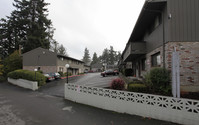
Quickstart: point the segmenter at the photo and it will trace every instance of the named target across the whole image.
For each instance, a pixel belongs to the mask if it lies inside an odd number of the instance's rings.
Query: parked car
[[[108,75],[119,75],[119,72],[116,70],[107,70],[103,72],[102,71],[101,76],[103,76],[104,77]]]
[[[49,75],[54,77],[56,79],[60,79],[61,77],[61,75],[59,73],[55,72],[53,73],[49,73]]]
[[[54,76],[50,76],[47,72],[46,74],[42,74],[46,77],[46,82],[47,82],[51,81],[55,79]]]

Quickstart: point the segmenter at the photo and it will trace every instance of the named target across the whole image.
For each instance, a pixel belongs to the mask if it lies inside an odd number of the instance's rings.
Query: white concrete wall
[[[137,93],[113,90],[93,87],[89,87],[71,84],[65,84],[65,99],[68,99],[72,101],[89,105],[108,110],[124,113],[136,115],[153,118],[177,123],[181,124],[194,125],[198,125],[199,121],[199,101],[196,100],[180,99],[170,97],[153,95],[149,94]]]
[[[25,88],[29,89],[34,90],[34,91],[38,89],[38,83],[36,82],[26,80],[22,79],[16,79],[8,78],[8,82],[9,82],[15,85]]]

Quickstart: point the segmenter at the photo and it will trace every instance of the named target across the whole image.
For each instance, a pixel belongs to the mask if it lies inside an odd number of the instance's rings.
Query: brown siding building
[[[123,50],[122,58],[119,64],[124,67],[127,63],[131,62],[131,67],[133,70],[133,75],[141,79],[145,73],[154,67],[163,67],[167,68],[171,70],[172,57],[172,53],[175,47],[180,54],[180,71],[181,91],[188,92],[199,92],[199,0],[146,0],[143,7],[136,24],[131,35],[124,51]]]
[[[57,72],[67,72],[65,65],[68,64],[71,66],[68,68],[68,72],[70,72],[74,75],[78,74],[79,73],[83,73],[85,68],[84,66],[84,62],[83,62],[80,60],[79,60],[66,56],[55,53],[43,48],[40,47],[23,54],[23,69],[34,71],[34,69],[36,69],[40,68],[44,73]]]

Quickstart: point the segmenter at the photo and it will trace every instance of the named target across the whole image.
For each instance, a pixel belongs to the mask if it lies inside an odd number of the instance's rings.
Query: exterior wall
[[[70,66],[70,72],[74,74],[72,75],[75,75],[79,73],[83,73],[84,71],[84,64],[85,63],[81,62],[75,60],[63,58],[63,61],[61,58],[57,58],[57,62],[58,70],[59,72],[60,70],[59,71],[60,67],[63,68],[63,72],[67,72],[67,70],[65,66],[67,64],[71,65]]]
[[[58,72],[57,69],[57,67],[55,66],[40,66],[40,70],[44,72],[43,73],[57,72]],[[23,66],[23,69],[26,70],[35,71],[33,70],[39,68],[36,66]]]
[[[167,69],[171,70],[172,62],[172,52],[174,51],[174,47],[176,47],[176,50],[180,52],[180,78],[181,88],[181,92],[199,92],[199,42],[169,42],[165,44],[165,65]],[[159,47],[147,54],[146,55],[146,71],[148,71],[152,68],[151,65],[151,56],[156,53],[160,52],[161,60],[161,67],[163,67],[163,50],[162,46],[160,47]],[[142,72],[142,76],[144,73],[146,72]]]
[[[163,47],[161,47],[163,46],[159,47],[150,52],[146,54],[146,71],[148,71],[152,68],[153,68],[151,63],[152,59],[151,61],[151,56],[159,52],[160,52],[161,63],[161,67],[163,67],[163,55],[162,57],[163,53]]]
[[[28,52],[23,54],[23,66],[56,66],[56,60],[57,56],[56,53],[50,51],[46,49],[40,48],[41,47],[37,48]]]
[[[199,4],[199,0],[167,0],[168,6],[168,14],[171,14],[171,18],[169,21],[169,25],[168,27],[170,32],[169,32],[171,37],[170,38],[168,41],[199,41]]]
[[[184,92],[199,92],[199,42],[170,42],[166,44],[166,62],[167,60],[166,67],[170,69],[171,69],[172,53],[172,52],[174,49],[175,46],[176,48],[176,50],[180,52],[180,73],[181,91]]]

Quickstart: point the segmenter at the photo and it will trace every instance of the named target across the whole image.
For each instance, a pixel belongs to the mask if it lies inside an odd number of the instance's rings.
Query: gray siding
[[[52,52],[45,49],[39,48],[37,48],[24,54],[23,55],[23,66],[56,66],[56,58],[57,58],[56,54]]]
[[[171,20],[169,20],[170,38],[167,40],[172,41],[199,41],[199,0],[168,0],[168,15],[170,12],[172,16]]]

